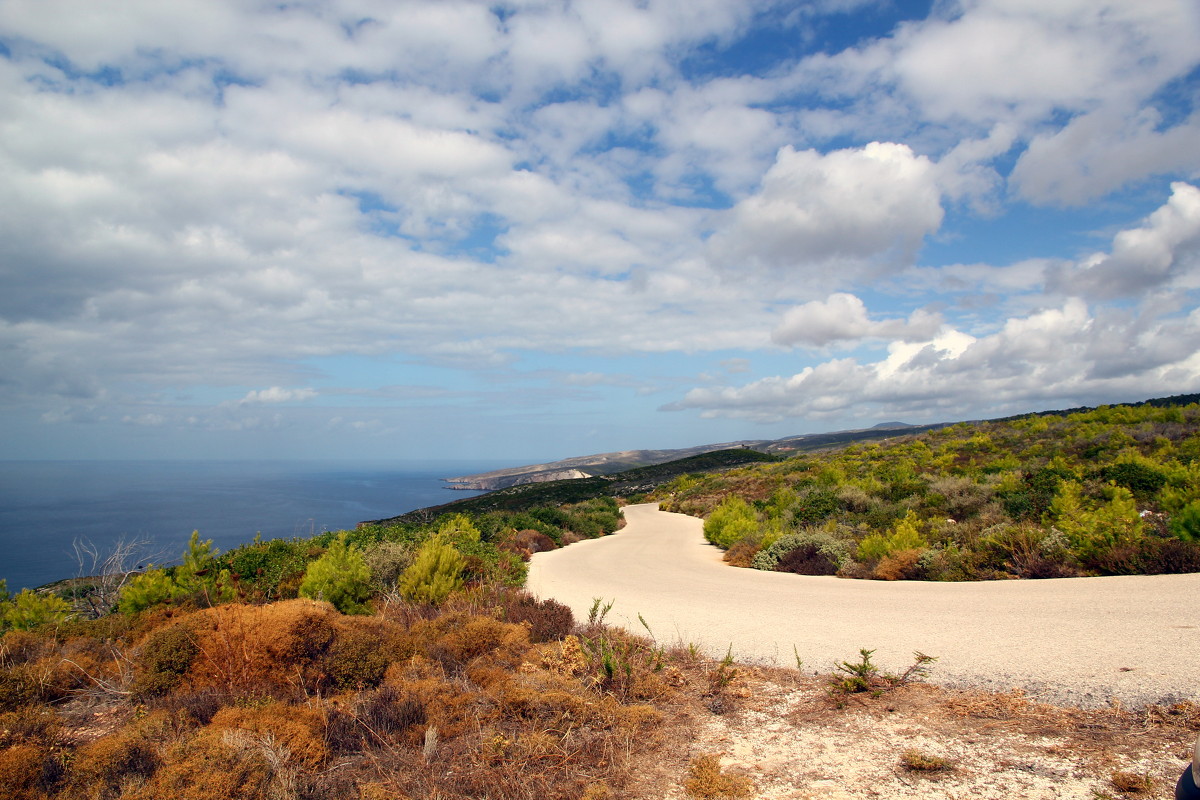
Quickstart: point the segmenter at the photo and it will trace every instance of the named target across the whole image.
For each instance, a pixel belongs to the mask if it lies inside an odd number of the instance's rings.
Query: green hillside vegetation
[[[1200,406],[1188,398],[956,425],[922,433],[710,475],[680,477],[655,494],[665,509],[705,517],[705,537],[726,551],[725,560],[738,566],[798,573],[913,580],[974,580],[1193,572],[1200,571]]]

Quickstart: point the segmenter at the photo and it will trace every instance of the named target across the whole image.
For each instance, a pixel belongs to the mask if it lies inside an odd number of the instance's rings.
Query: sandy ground
[[[527,586],[540,597],[551,597],[570,606],[580,620],[586,620],[595,597],[614,603],[605,621],[644,634],[647,626],[662,644],[695,644],[717,658],[729,651],[738,662],[794,667],[798,655],[807,674],[830,673],[837,662],[857,660],[860,648],[875,649],[874,661],[885,670],[900,671],[912,663],[915,650],[938,658],[929,680],[940,685],[1001,691],[1018,689],[1031,699],[1083,707],[1103,707],[1115,703],[1130,706],[1200,700],[1200,574],[967,583],[884,582],[801,576],[733,568],[721,562],[721,552],[704,541],[700,519],[659,511],[655,504],[626,507],[627,526],[616,535],[533,556]]]
[[[634,787],[630,797],[692,800],[705,794],[688,792],[689,769],[705,754],[717,755],[725,773],[744,781],[753,800],[847,800],[851,798],[909,798],[913,800],[963,800],[970,798],[1049,800],[1169,800],[1178,776],[1186,766],[1200,720],[1200,706],[1148,707],[1139,711],[1067,709],[1032,703],[1016,695],[980,693],[913,684],[877,695],[830,696],[825,679],[802,678],[783,669],[743,668],[730,690],[736,696],[730,710],[715,715],[700,707],[681,720],[672,744],[657,753],[655,763],[644,770],[645,783]]]

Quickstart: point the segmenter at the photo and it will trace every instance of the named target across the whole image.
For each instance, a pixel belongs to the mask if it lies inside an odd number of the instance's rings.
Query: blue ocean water
[[[420,462],[141,461],[0,461],[0,573],[11,592],[79,574],[73,543],[85,539],[105,554],[118,540],[148,540],[145,553],[158,563],[178,560],[193,529],[223,552],[250,541],[260,532],[263,538],[307,536],[325,531],[353,528],[357,522],[393,516],[480,493],[448,490],[441,479],[509,466],[498,462]]]

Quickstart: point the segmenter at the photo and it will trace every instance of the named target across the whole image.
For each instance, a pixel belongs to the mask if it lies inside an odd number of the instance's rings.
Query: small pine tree
[[[465,561],[460,553],[441,535],[436,535],[425,542],[420,549],[413,564],[400,577],[398,588],[402,596],[410,602],[439,605],[452,593],[463,586],[463,572]]]
[[[47,623],[56,623],[64,621],[70,616],[71,606],[66,600],[55,595],[40,594],[25,588],[10,600],[0,603],[0,620],[5,628],[11,628],[19,630],[28,630]]]
[[[461,541],[465,543],[478,543],[481,539],[481,532],[471,519],[464,514],[458,513],[445,518],[440,524],[437,531],[437,535],[442,536],[452,541]]]
[[[370,571],[361,552],[349,545],[344,532],[330,546],[326,553],[309,565],[298,591],[300,596],[329,602],[344,614],[367,613],[366,601],[370,596]]]
[[[230,602],[236,598],[228,570],[214,571],[214,560],[220,551],[212,546],[212,539],[200,541],[198,531],[193,531],[186,550],[183,555],[182,563],[174,569],[171,595],[173,599],[194,598],[197,602],[207,605],[215,605],[221,602]]]
[[[1178,512],[1171,517],[1169,528],[1172,534],[1184,542],[1200,543],[1200,501],[1195,501],[1185,506]]]
[[[122,590],[118,603],[118,611],[127,614],[136,613],[171,599],[175,586],[163,568],[152,568],[130,580]]]

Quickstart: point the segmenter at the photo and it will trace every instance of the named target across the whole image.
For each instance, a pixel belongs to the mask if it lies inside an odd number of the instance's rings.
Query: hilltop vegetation
[[[1159,402],[950,426],[939,430],[717,474],[680,477],[656,493],[666,509],[706,517],[706,538],[726,550],[726,561],[739,566],[799,573],[887,579],[972,580],[1200,571],[1200,405]]]

